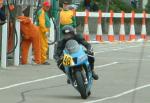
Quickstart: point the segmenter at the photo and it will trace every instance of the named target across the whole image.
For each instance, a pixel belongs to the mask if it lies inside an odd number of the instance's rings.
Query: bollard
[[[51,24],[50,31],[50,35],[48,39],[51,41],[54,41],[55,37],[55,32],[54,25],[52,19],[51,20]],[[49,46],[49,59],[53,59],[54,51],[54,44],[50,45]]]
[[[1,53],[1,66],[2,68],[6,68],[7,56],[7,23],[5,23],[2,27],[2,44],[1,48],[2,46]]]

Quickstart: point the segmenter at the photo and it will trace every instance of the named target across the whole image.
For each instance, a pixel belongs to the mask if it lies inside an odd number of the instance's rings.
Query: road
[[[117,42],[113,43],[107,43],[93,44],[93,46],[95,53],[96,60],[95,65],[95,69],[99,76],[100,77],[98,81],[94,81],[92,89],[92,93],[90,97],[85,100],[81,99],[79,93],[70,85],[66,83],[66,76],[58,69],[54,60],[50,60],[51,64],[47,66],[45,65],[21,65],[18,67],[10,66],[6,69],[0,69],[0,103],[150,103],[150,74],[149,76],[150,71],[149,66],[150,68],[150,43],[131,43],[125,42],[127,43],[120,43]]]

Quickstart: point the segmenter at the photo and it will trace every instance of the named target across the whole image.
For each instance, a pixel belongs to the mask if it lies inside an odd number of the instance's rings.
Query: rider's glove
[[[63,59],[63,55],[61,56],[56,60],[58,66],[59,65],[62,63]]]
[[[58,65],[61,64],[62,60],[63,59],[57,59],[57,63]]]
[[[94,55],[94,52],[92,47],[90,47],[89,49],[88,47],[87,53],[90,55]]]

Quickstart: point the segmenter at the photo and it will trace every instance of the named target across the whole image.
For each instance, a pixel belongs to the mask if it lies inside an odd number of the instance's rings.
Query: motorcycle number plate
[[[63,58],[63,65],[66,66],[70,66],[74,64],[72,57],[69,55],[65,54]]]

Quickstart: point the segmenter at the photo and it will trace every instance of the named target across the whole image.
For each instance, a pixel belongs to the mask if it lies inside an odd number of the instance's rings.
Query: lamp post
[[[55,30],[55,32],[57,36],[56,37],[57,40],[61,39],[60,38],[60,34],[59,30],[60,32],[59,25],[59,0],[51,0],[52,7],[51,10],[51,14],[54,19],[53,19],[55,22],[55,26],[54,24]]]
[[[59,6],[59,0],[51,0],[52,8],[52,15],[56,20],[58,18],[58,14]]]

